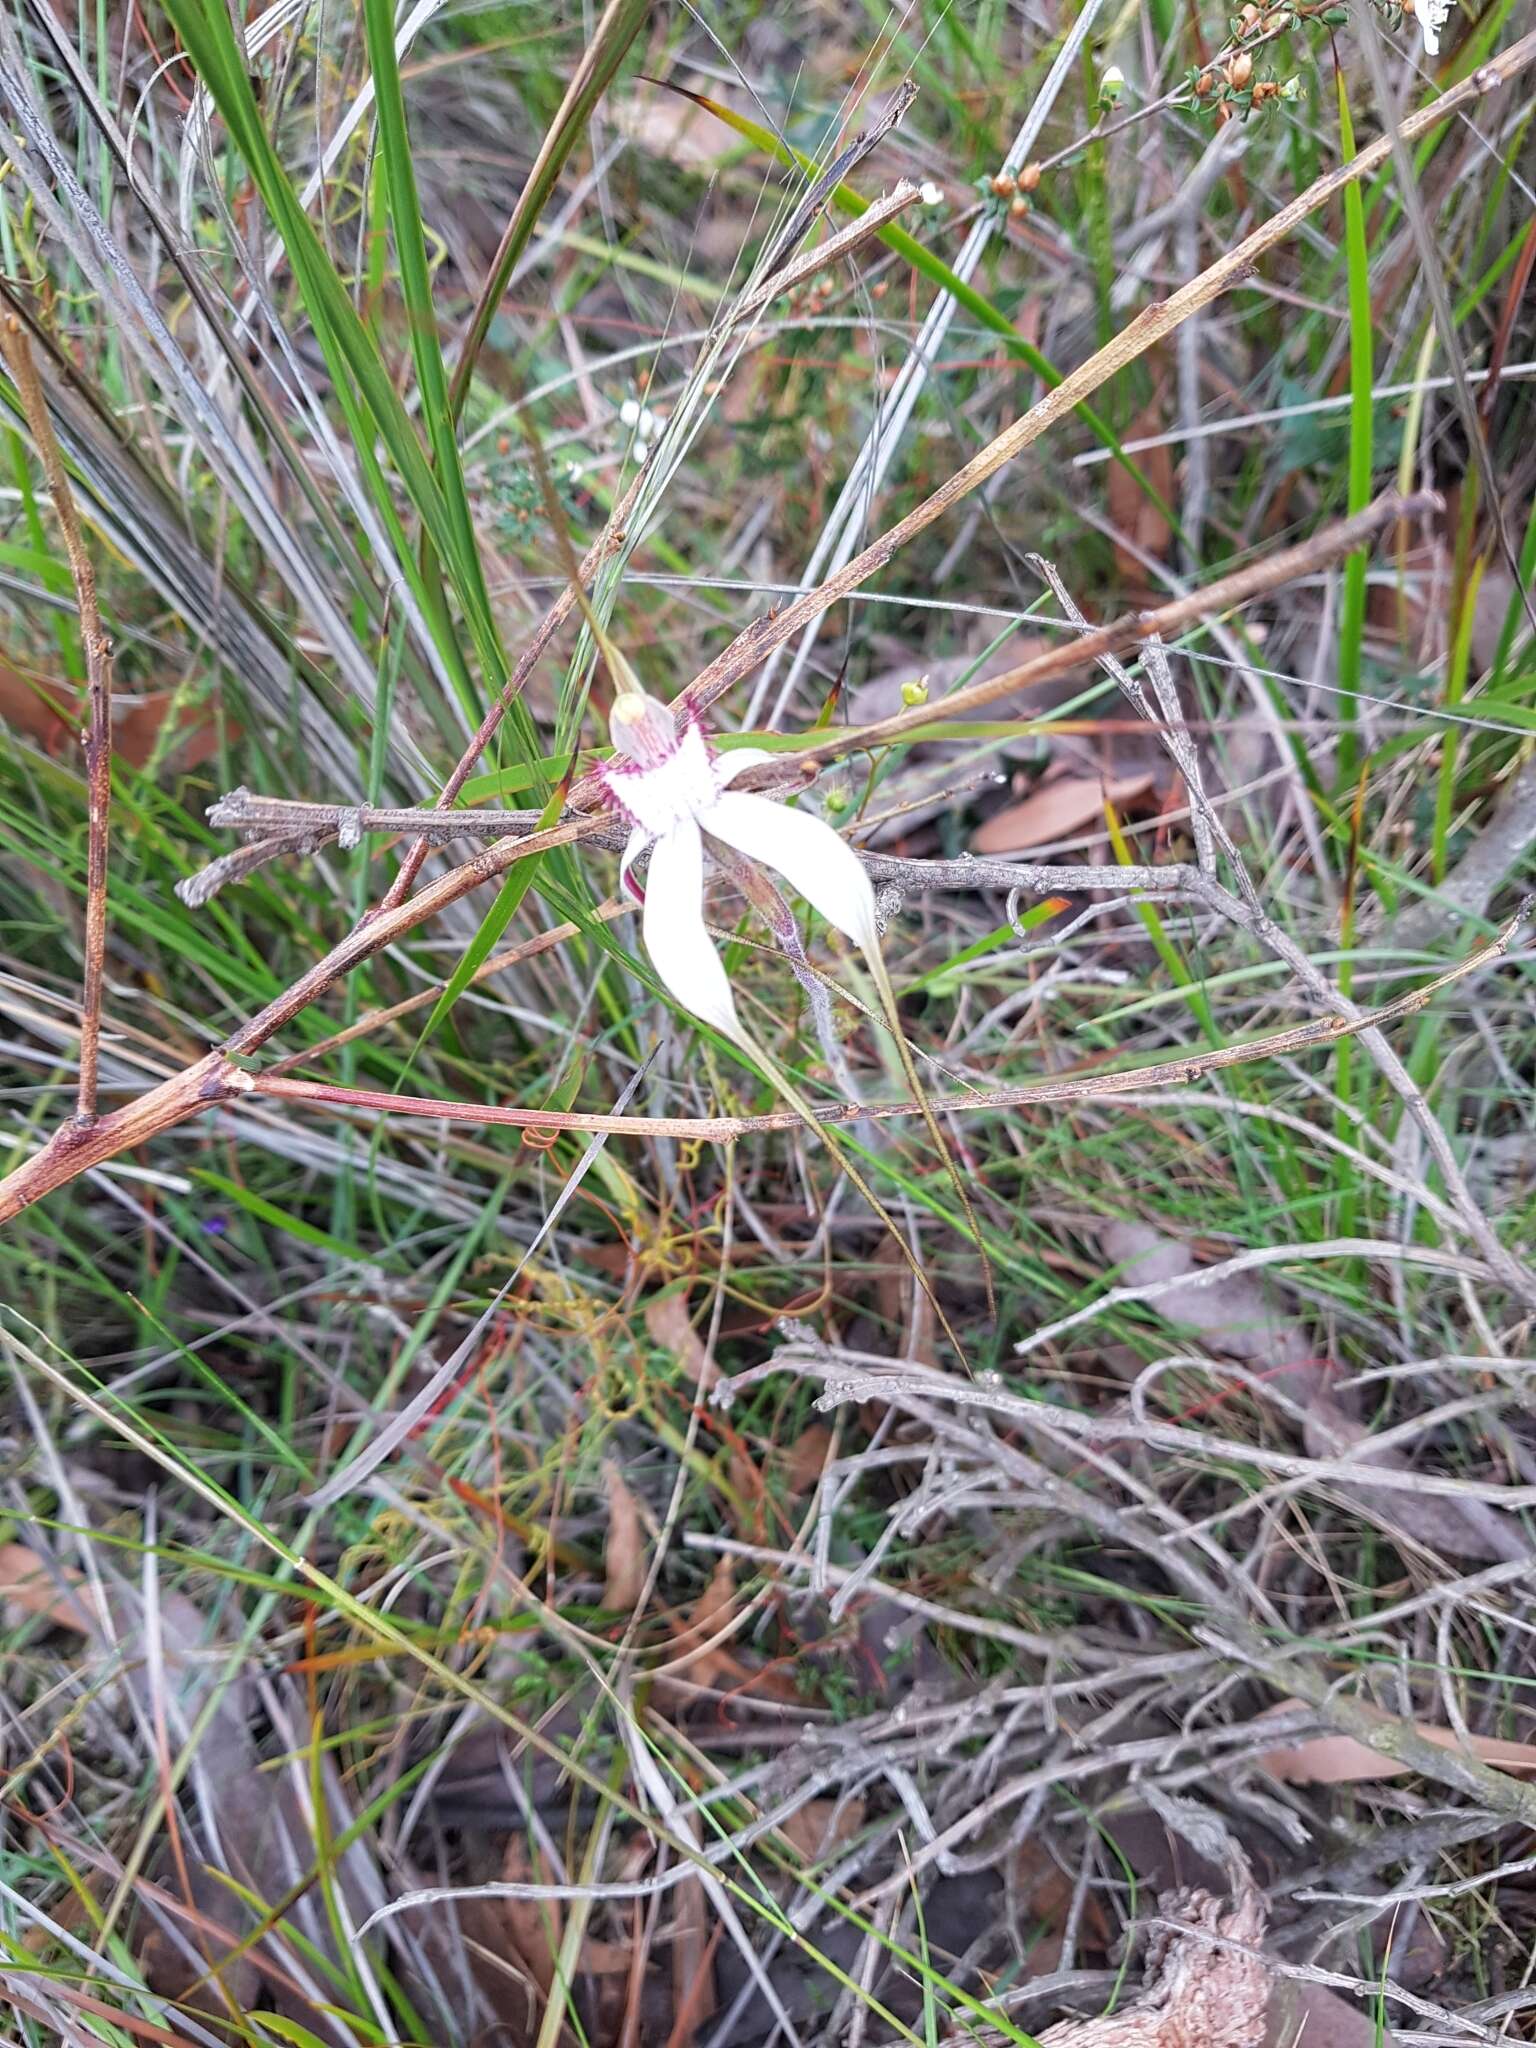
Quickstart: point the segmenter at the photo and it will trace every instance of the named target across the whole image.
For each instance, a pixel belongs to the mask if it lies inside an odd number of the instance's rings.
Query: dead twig
[[[1211,1072],[1325,1045],[1368,1032],[1422,1009],[1440,990],[1507,953],[1528,913],[1525,906],[1489,945],[1421,987],[1372,1012],[1334,1013],[1265,1037],[1124,1071],[1052,1078],[940,1099],[932,1107],[942,1115],[1050,1102],[1088,1099],[1166,1085],[1186,1085]],[[749,1117],[631,1117],[471,1103],[355,1088],[267,1073],[242,1076],[229,1093],[388,1114],[392,1113],[483,1125],[697,1139],[726,1143],[755,1133],[799,1128],[800,1118],[790,1110]],[[889,1103],[844,1103],[817,1113],[827,1125],[922,1114],[915,1099]],[[1198,870],[1153,870],[1180,876],[1188,883]],[[1533,1285],[1519,1267],[1524,1289]]]
[[[0,343],[42,465],[62,533],[74,586],[87,671],[88,721],[84,736],[88,813],[88,832],[83,979],[76,1126],[89,1126],[96,1118],[107,925],[107,893],[111,783],[111,643],[101,623],[94,571],[25,327],[13,314],[0,321]]]
[[[231,1037],[222,1050],[212,1052],[132,1102],[85,1127],[75,1124],[56,1131],[43,1147],[0,1181],[0,1224],[7,1221],[36,1200],[123,1151],[138,1146],[208,1109],[251,1090],[252,1078],[241,1064],[351,968],[519,861],[590,835],[595,820],[574,820],[522,839],[502,839],[435,881],[408,902],[363,923]]]
[[[401,878],[377,911],[214,1054],[69,1142],[61,1132],[0,1181],[0,1221],[123,1148],[185,1120],[213,1103],[250,1090],[251,1078],[237,1063],[269,1039],[352,966],[519,859],[595,833],[600,821],[590,815],[524,840],[503,839],[404,903]],[[1214,266],[1159,306],[1146,309],[1121,335],[1000,436],[934,494],[816,591],[752,626],[686,688],[681,701],[698,713],[812,617],[881,568],[901,546],[1032,442],[1056,417],[1245,274],[1251,263],[1351,181],[1372,171],[1391,151],[1384,138],[1308,189]],[[1285,581],[1340,548],[1347,553],[1420,501],[1387,498],[1354,520],[1178,602],[1188,608],[1174,629]],[[1409,140],[1513,78],[1536,59],[1534,31],[1402,125]],[[1071,644],[1077,662],[1168,632],[1176,607],[1163,607]],[[1415,1111],[1460,1207],[1476,1215],[1446,1138],[1422,1104]],[[1500,1246],[1478,1239],[1490,1263],[1523,1297],[1536,1296],[1536,1286]],[[897,736],[932,717],[917,711],[867,729],[846,744],[867,744]],[[1038,678],[1038,665],[1027,664],[1010,679],[956,693],[949,708],[970,707],[983,689],[993,694]],[[531,661],[526,654],[502,696],[508,700]],[[611,522],[596,554],[621,543]],[[582,791],[588,808],[596,803],[597,787],[590,777]],[[1177,1077],[1187,1080],[1192,1066],[1181,1061]]]
[[[738,785],[745,790],[773,787],[791,773],[802,780],[841,755],[927,730],[1000,698],[1141,644],[1165,642],[1206,619],[1273,592],[1334,562],[1395,523],[1437,509],[1442,501],[1427,491],[1406,499],[1389,492],[1363,512],[1180,598],[1082,634],[1012,669],[957,691],[935,707],[916,707],[867,726],[844,729],[813,746],[744,772]],[[334,840],[349,846],[365,832],[409,832],[420,837],[380,908],[389,911],[402,899],[402,879],[435,840],[533,832],[541,814],[537,811],[403,809],[309,802],[263,796],[240,788],[223,797],[209,812],[209,822],[250,835],[260,843],[223,857],[179,886],[185,901],[201,904],[227,883],[288,852],[311,851]],[[608,830],[595,814],[600,793],[593,777],[584,777],[572,790],[571,809],[591,817],[593,842],[623,844],[623,830]],[[1064,870],[1041,870],[1053,878],[1044,887],[1102,887],[1102,880],[1073,883],[1056,879]],[[964,863],[972,885],[981,881],[987,862]],[[872,856],[867,863],[876,879],[904,879],[885,874]],[[1212,831],[1218,842],[1230,847],[1218,817]],[[1003,886],[1028,886],[1015,871]],[[454,776],[467,780],[469,753]],[[593,557],[589,554],[581,573],[589,575]],[[903,870],[937,864],[902,863]],[[574,606],[568,587],[560,602]]]
[[[1354,551],[1400,519],[1412,519],[1441,509],[1441,500],[1430,491],[1407,498],[1388,492],[1353,518],[1334,523],[1301,543],[1278,551],[1154,609],[1134,613],[1050,649],[1020,665],[957,690],[936,705],[916,706],[864,727],[846,730],[794,758],[801,764],[820,764],[855,748],[886,744],[943,719],[967,716],[984,705],[1154,639],[1168,642],[1192,627],[1310,575]],[[761,767],[742,776],[741,787],[754,786],[771,771]]]
[[[900,548],[1038,439],[1048,428],[1194,314],[1251,275],[1259,257],[1285,239],[1309,217],[1357,179],[1373,174],[1393,153],[1394,137],[1385,135],[1318,180],[1192,280],[1159,303],[1145,307],[1114,339],[1071,373],[927,499],[814,590],[752,624],[686,688],[682,701],[700,713],[805,625],[883,568]],[[1401,122],[1395,132],[1405,143],[1419,139],[1461,108],[1500,88],[1536,62],[1536,33],[1532,31],[1430,104]]]

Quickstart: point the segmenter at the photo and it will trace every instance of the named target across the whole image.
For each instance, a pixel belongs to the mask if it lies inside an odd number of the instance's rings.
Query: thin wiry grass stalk
[[[366,703],[374,701],[374,672],[313,562],[295,540],[250,457],[213,406],[127,256],[77,178],[28,82],[25,57],[10,16],[0,16],[0,95],[27,143],[12,159],[39,210],[112,313],[125,344],[141,352],[148,367],[178,395],[188,425],[198,433],[217,472],[314,621],[344,675]],[[350,749],[338,749],[336,759],[351,759]]]
[[[1449,366],[1458,409],[1500,549],[1531,628],[1536,631],[1536,603],[1526,585],[1506,515],[1502,492],[1478,406],[1474,398],[1437,242],[1430,228],[1408,144],[1406,125],[1399,120],[1387,76],[1377,16],[1367,0],[1353,0],[1351,11],[1359,33],[1397,178],[1398,193],[1411,231],[1441,348]]]
[[[808,589],[846,564],[868,519],[950,327],[960,309],[960,300],[950,292],[937,295],[889,390],[885,394],[803,571],[802,589]],[[999,168],[1011,177],[1024,166],[1096,22],[1101,0],[1087,0],[1076,15]],[[778,728],[811,659],[824,615],[818,615],[805,627],[776,700],[764,721],[763,712],[778,662],[771,657],[756,682],[745,715],[745,724]],[[998,231],[1001,218],[983,209],[952,266],[957,276],[969,284]]]

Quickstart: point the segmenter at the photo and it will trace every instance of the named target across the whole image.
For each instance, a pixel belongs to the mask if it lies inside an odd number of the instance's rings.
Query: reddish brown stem
[[[0,1223],[4,1223],[48,1193],[122,1153],[143,1145],[191,1118],[249,1088],[249,1077],[216,1051],[118,1109],[85,1124],[74,1120],[57,1129],[43,1147],[0,1181]]]
[[[0,325],[0,340],[43,470],[61,529],[74,585],[87,672],[88,716],[84,738],[88,813],[87,876],[83,950],[84,954],[76,1120],[81,1127],[95,1122],[98,1096],[100,1034],[105,972],[111,781],[111,643],[101,623],[93,568],[25,328],[17,317],[9,314]]]
[[[1138,1068],[1060,1076],[946,1098],[928,1105],[917,1099],[872,1104],[846,1103],[816,1111],[820,1123],[831,1125],[923,1115],[926,1109],[949,1115],[1110,1096],[1192,1084],[1209,1073],[1339,1042],[1421,1011],[1438,992],[1508,953],[1528,914],[1524,906],[1495,939],[1447,971],[1384,1006],[1351,1017],[1333,1014],[1280,1030],[1261,1039],[1219,1047]],[[564,1112],[401,1095],[270,1074],[240,1079],[250,1095],[385,1115],[402,1114],[480,1126],[727,1142],[749,1135],[797,1128],[802,1120],[794,1109],[744,1117],[619,1116],[585,1111]],[[1189,874],[1189,893],[1221,904],[1225,894],[1196,872]]]
[[[356,928],[287,990],[230,1037],[226,1050],[239,1057],[253,1054],[345,973],[475,888],[497,877],[517,861],[591,835],[602,821],[592,818],[575,818],[527,837],[499,839],[453,870],[438,877],[409,902],[381,909],[369,920]],[[5,1184],[0,1183],[0,1217],[2,1221]]]
[[[227,1045],[124,1107],[84,1127],[76,1123],[58,1131],[41,1150],[0,1180],[0,1225],[43,1196],[105,1160],[160,1135],[201,1112],[251,1090],[253,1078],[241,1069],[238,1059],[257,1050],[351,968],[519,860],[584,837],[594,829],[594,821],[578,819],[524,838],[498,841],[429,885],[414,899],[354,930],[298,981],[232,1036]]]
[[[887,563],[900,547],[1039,437],[1054,421],[1189,317],[1250,273],[1256,259],[1353,180],[1372,173],[1391,153],[1395,139],[1386,136],[1319,181],[1160,305],[1147,307],[1108,347],[1098,352],[932,495],[828,581],[774,616],[758,620],[690,684],[683,699],[701,712],[777,647]],[[92,1165],[185,1119],[204,1105],[248,1089],[249,1079],[228,1059],[214,1055],[90,1129],[56,1137],[0,1182],[0,1221]],[[399,900],[410,881],[398,882],[385,907],[233,1037],[230,1052],[248,1052],[263,1044],[345,971],[518,859],[589,834],[595,821],[581,818],[527,839],[499,841],[407,903]],[[1531,32],[1401,125],[1396,138],[1409,141],[1427,132],[1457,110],[1507,83],[1536,60],[1536,32]],[[572,601],[555,604],[484,728],[488,735]],[[594,566],[613,541],[625,508],[620,508],[587,559]],[[480,750],[473,745],[447,786],[456,794]],[[1157,628],[1150,613],[1135,621],[1133,640]],[[898,719],[871,730],[889,738],[905,728]],[[1188,599],[1198,610],[1214,608],[1210,591]],[[1089,641],[1078,641],[1071,650],[1079,661],[1091,650]],[[1223,603],[1234,603],[1228,578]]]
[[[497,840],[407,901],[381,908],[231,1038],[226,1051],[239,1057],[254,1053],[350,969],[521,859],[565,843],[603,835],[608,821],[603,813],[573,816],[545,832]],[[1432,501],[1386,498],[1351,521],[1340,522],[1295,548],[1283,551],[1155,611],[1141,613],[1065,645],[1008,676],[974,687],[987,692],[1037,679],[1042,668],[1074,665],[1096,653],[1183,628],[1195,620],[1271,590],[1352,550],[1382,525]],[[249,1078],[228,1060],[211,1080],[213,1094],[181,1093],[173,1080],[141,1099],[154,1121],[100,1147],[83,1150],[55,1141],[0,1182],[0,1224],[35,1199],[130,1144],[158,1134],[215,1102],[249,1089]],[[896,736],[909,725],[933,719],[931,707],[919,707],[858,734],[861,744]],[[285,1083],[279,1092],[314,1101],[324,1083]],[[558,1118],[510,1113],[499,1120],[556,1128]],[[128,1129],[123,1122],[135,1105],[100,1123],[109,1138]],[[740,1135],[755,1124],[727,1130],[720,1120],[703,1120],[717,1136]],[[975,701],[972,692],[959,692],[945,709]],[[489,1121],[480,1110],[465,1105],[463,1115]],[[706,1135],[702,1124],[689,1124],[690,1135]],[[429,1114],[459,1114],[437,1106]],[[1192,1070],[1181,1062],[1180,1075],[1188,1079]],[[409,1104],[391,1097],[402,1111]]]

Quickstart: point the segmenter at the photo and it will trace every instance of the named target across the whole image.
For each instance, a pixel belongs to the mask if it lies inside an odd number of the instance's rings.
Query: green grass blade
[[[479,661],[493,687],[499,688],[508,671],[490,608],[480,557],[461,502],[452,508],[381,356],[307,213],[267,133],[240,45],[221,0],[169,0],[168,11],[283,241],[351,433],[358,459],[450,670],[466,713],[477,718],[479,709],[440,587],[422,576],[400,529],[391,494],[383,485],[371,447],[375,433],[387,450],[435,555],[445,564]],[[395,161],[386,175],[392,214],[410,178],[402,116],[392,140]],[[532,724],[519,704],[508,723],[524,757],[533,751]],[[394,215],[403,266],[410,266],[412,236]],[[420,236],[419,210],[414,213],[414,234]],[[413,343],[422,340],[413,321]]]
[[[468,559],[479,560],[448,396],[447,380],[438,333],[431,280],[394,37],[394,10],[390,0],[364,0],[364,23],[375,92],[379,157],[420,395],[420,408],[448,518]]]
[[[1373,471],[1373,339],[1369,259],[1363,198],[1357,181],[1344,192],[1345,239],[1349,316],[1351,401],[1347,509],[1352,516],[1370,503]],[[1345,797],[1358,767],[1357,725],[1367,584],[1368,550],[1360,550],[1345,563],[1338,660],[1339,685],[1346,693],[1342,701],[1338,775],[1340,797]],[[1337,78],[1342,160],[1349,163],[1356,153],[1343,71]]]
[[[648,0],[610,0],[541,147],[496,253],[469,328],[453,378],[449,402],[455,420],[462,410],[479,354],[514,267],[525,248],[565,164],[584,131],[595,104],[610,83],[649,14]]]
[[[528,893],[540,865],[536,858],[516,863],[508,872],[491,907],[434,1006],[418,1040],[417,1051],[430,1038],[496,946],[511,919]],[[564,799],[563,783],[550,799],[540,819],[539,831],[557,824]]]
[[[1460,734],[1455,724],[1447,724],[1442,736],[1440,770],[1437,787],[1432,840],[1432,876],[1437,886],[1443,882],[1448,868],[1447,850],[1455,798]],[[1454,710],[1462,703],[1469,667],[1476,606],[1485,564],[1481,559],[1474,564],[1466,582],[1447,675],[1444,703],[1447,710]]]

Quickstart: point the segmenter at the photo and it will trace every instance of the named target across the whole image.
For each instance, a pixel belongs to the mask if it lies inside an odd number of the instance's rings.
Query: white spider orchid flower
[[[1449,17],[1452,0],[1415,0],[1413,13],[1421,32],[1426,55],[1433,57],[1440,54],[1440,33]]]
[[[872,886],[857,856],[834,829],[807,811],[788,809],[768,798],[730,787],[747,768],[774,758],[758,748],[716,754],[696,721],[637,691],[625,690],[614,703],[609,726],[616,754],[598,772],[606,799],[633,827],[621,861],[621,884],[642,902],[645,948],[662,983],[679,1004],[738,1044],[747,1042],[723,962],[706,929],[703,912],[705,838],[716,840],[776,873],[871,958],[879,959],[879,934]],[[652,849],[647,885],[642,892],[633,878],[634,865],[648,847]]]

